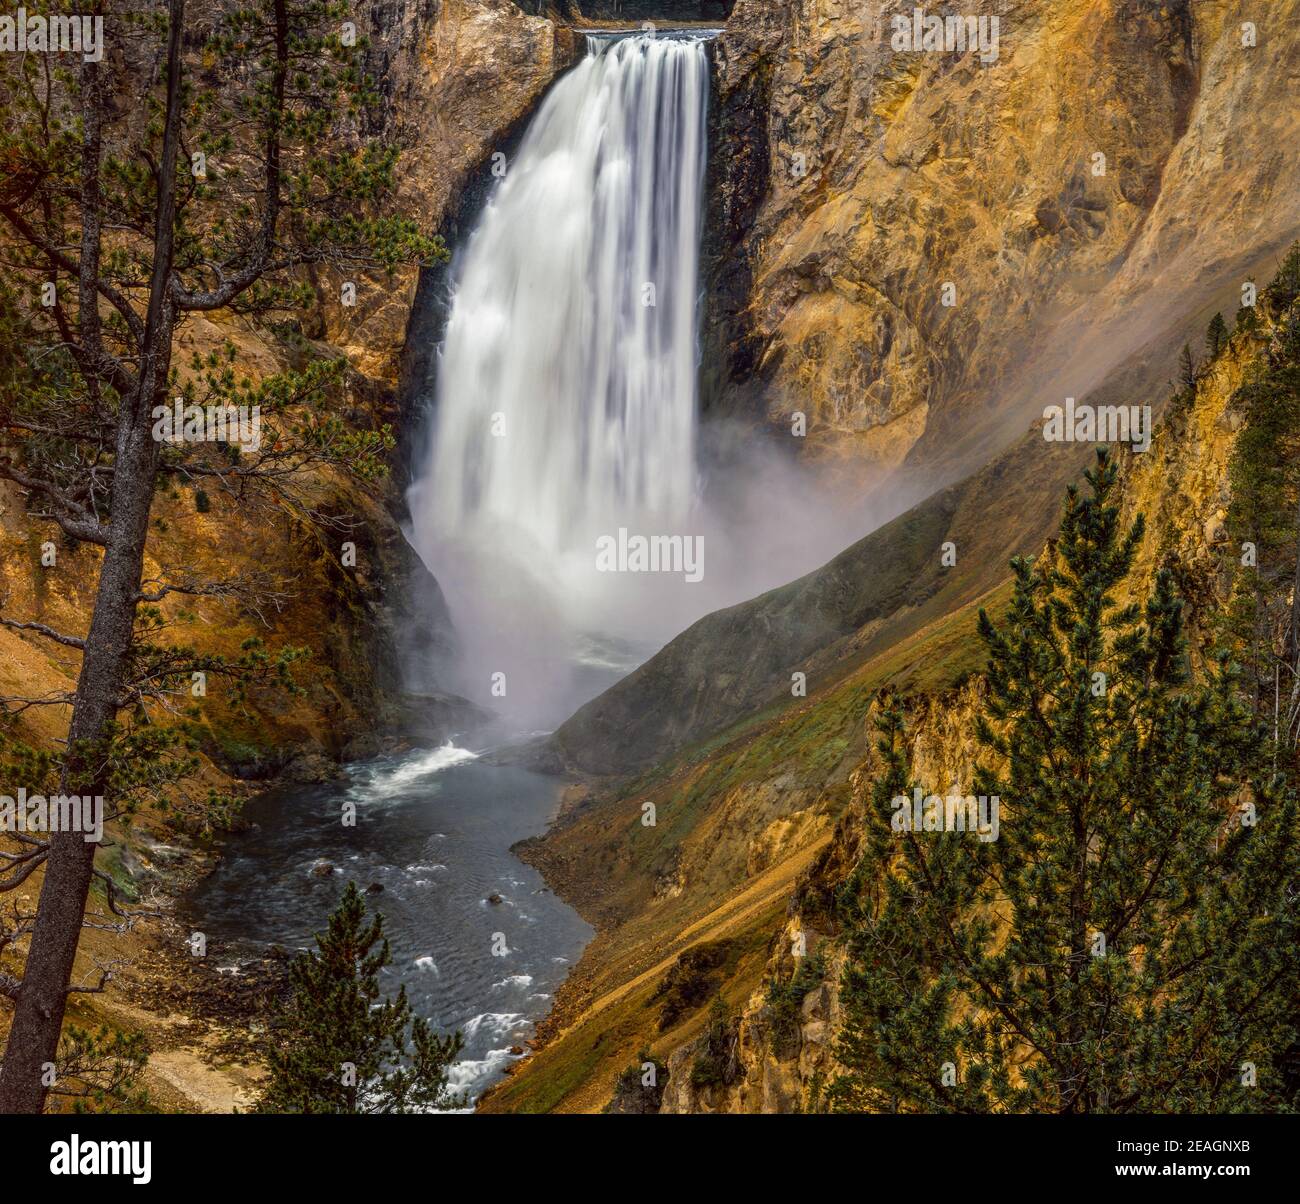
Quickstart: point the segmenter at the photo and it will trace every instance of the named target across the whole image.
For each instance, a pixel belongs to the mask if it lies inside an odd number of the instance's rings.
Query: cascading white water
[[[697,266],[708,80],[705,46],[699,38],[589,37],[587,57],[555,85],[528,128],[517,156],[493,195],[457,267],[453,300],[437,371],[433,438],[427,462],[410,492],[413,543],[444,588],[464,654],[463,692],[487,700],[493,673],[514,674],[505,698],[555,697],[555,660],[570,657],[575,635],[618,632],[627,589],[594,574],[594,539],[617,530],[682,531],[695,495]]]

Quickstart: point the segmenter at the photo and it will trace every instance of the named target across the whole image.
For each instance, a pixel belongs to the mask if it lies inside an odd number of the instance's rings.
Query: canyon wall
[[[969,787],[979,756],[974,720],[987,712],[982,678],[985,656],[975,625],[980,608],[1000,618],[1010,598],[1006,559],[1001,560],[999,585],[882,647],[841,640],[842,672],[804,698],[790,697],[661,759],[640,776],[571,792],[555,827],[519,850],[599,931],[561,990],[539,1047],[482,1106],[487,1110],[730,1112],[818,1110],[837,1069],[833,1047],[841,1021],[840,980],[845,954],[834,897],[859,858],[866,809],[881,765],[873,722],[880,690],[889,687],[904,704],[913,777],[937,792]],[[1193,662],[1197,663],[1229,604],[1240,551],[1230,533],[1235,461],[1258,373],[1277,342],[1279,325],[1247,323],[1174,399],[1147,452],[1120,451],[1121,517],[1126,523],[1143,513],[1147,524],[1122,603],[1142,597],[1158,567],[1173,566],[1183,599]],[[710,1042],[711,1002],[720,997],[726,1004],[725,1063],[697,1076],[695,1066]],[[647,1055],[660,1064],[658,1098],[635,1089]],[[1284,581],[1275,606],[1285,612],[1292,601]],[[1050,528],[1059,516],[1060,493],[1050,506]],[[785,993],[784,1015],[772,997],[777,986]],[[1283,324],[1298,320],[1293,302]]]
[[[1300,114],[1289,99],[1300,74],[1300,5],[1282,0],[1253,15],[1224,0],[989,0],[921,9],[998,18],[997,56],[894,48],[896,16],[911,24],[912,0],[739,0],[716,49],[716,192],[710,217],[708,351],[718,357],[705,380],[709,411],[763,424],[784,437],[797,410],[810,424],[798,452],[854,487],[888,486],[909,501],[974,469],[1023,429],[1048,398],[1082,397],[1144,346],[1178,350],[1191,319],[1209,304],[1228,307],[1244,281],[1270,266],[1300,227],[1300,196],[1291,184],[1300,170]]]
[[[580,9],[582,17],[594,22],[688,22],[692,23],[725,21],[733,5],[733,0],[572,0],[572,7]]]
[[[704,239],[703,411],[745,425],[829,476],[843,497],[863,493],[863,539],[805,578],[702,620],[560,728],[555,746],[566,765],[595,774],[645,764],[781,700],[795,672],[822,686],[847,654],[866,655],[967,603],[994,585],[1007,555],[1034,552],[1051,529],[1060,491],[1085,459],[1076,445],[1044,442],[1038,427],[1045,404],[1164,404],[1183,343],[1199,346],[1210,313],[1236,314],[1245,282],[1265,283],[1300,226],[1300,110],[1288,99],[1300,75],[1300,6],[1285,0],[1246,29],[1232,4],[1142,0],[985,0],[960,11],[999,19],[997,57],[894,49],[894,19],[916,11],[908,3],[739,0],[714,50],[710,199]],[[937,549],[950,542],[958,551],[956,571],[946,572]],[[794,414],[806,415],[807,436],[791,437]]]

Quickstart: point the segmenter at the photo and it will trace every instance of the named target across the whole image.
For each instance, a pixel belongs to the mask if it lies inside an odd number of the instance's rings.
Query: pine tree
[[[394,999],[381,999],[378,975],[392,961],[381,914],[367,922],[365,904],[354,882],[349,882],[338,908],[331,914],[326,933],[317,935],[318,952],[305,952],[291,967],[292,996],[271,1025],[267,1054],[270,1077],[257,1109],[263,1112],[375,1114],[415,1112],[459,1106],[461,1101],[447,1090],[448,1071],[463,1045],[459,1032],[439,1037],[425,1020],[414,1016],[403,986]]]
[[[645,1047],[638,1052],[636,1061],[624,1068],[616,1080],[613,1096],[602,1110],[605,1114],[641,1115],[659,1113],[669,1076],[667,1064]]]
[[[711,1001],[706,1029],[700,1041],[690,1072],[690,1084],[697,1089],[728,1085],[736,1080],[739,1069],[737,1058],[737,1022],[720,993]]]
[[[148,1094],[139,1083],[149,1057],[149,1045],[143,1034],[118,1032],[103,1024],[93,1031],[74,1025],[67,1026],[60,1043],[53,1084],[50,1093],[58,1101],[51,1111],[94,1112],[144,1112],[152,1108]]]
[[[1272,717],[1278,696],[1288,701],[1282,719],[1293,743],[1300,741],[1300,582],[1300,482],[1300,320],[1290,279],[1299,270],[1300,244],[1289,253],[1277,278],[1261,293],[1259,309],[1267,340],[1228,405],[1243,421],[1227,468],[1231,498],[1227,515],[1227,547],[1233,590],[1221,622],[1222,638],[1229,642],[1243,665],[1259,706]]]
[[[1211,360],[1218,355],[1228,339],[1227,327],[1221,314],[1216,312],[1207,329],[1206,342],[1207,355]]]
[[[1300,413],[1300,373],[1295,364],[1270,369],[1248,380],[1233,396],[1247,419],[1227,470],[1234,494],[1227,514],[1234,562],[1249,551],[1248,565],[1234,566],[1233,594],[1225,615],[1226,630],[1239,641],[1249,676],[1261,705],[1272,708],[1277,657],[1288,650],[1275,644],[1273,601],[1284,602],[1296,574],[1296,504],[1300,494],[1300,466],[1296,459]],[[1291,689],[1289,678],[1282,688]]]
[[[1300,295],[1300,241],[1292,243],[1279,265],[1276,273],[1265,291],[1266,299],[1274,312],[1282,312],[1289,308]]]
[[[1184,344],[1179,359],[1179,382],[1181,387],[1188,390],[1194,390],[1196,384],[1197,364],[1189,346]]]
[[[349,372],[346,359],[329,355],[255,381],[238,372],[235,346],[179,355],[198,321],[229,330],[249,322],[272,334],[288,314],[319,308],[343,281],[380,284],[394,266],[445,259],[446,248],[393,206],[398,147],[361,141],[359,133],[382,99],[363,70],[364,46],[343,32],[351,12],[344,0],[260,0],[187,9],[185,0],[142,6],[129,0],[97,4],[112,42],[102,60],[55,67],[48,55],[1,55],[0,226],[6,261],[0,284],[0,479],[18,487],[41,534],[88,547],[97,574],[93,612],[86,630],[59,631],[25,614],[0,613],[0,624],[29,633],[80,659],[76,689],[33,699],[0,698],[0,709],[68,708],[67,732],[47,773],[59,793],[105,797],[110,821],[130,814],[140,801],[184,809],[199,828],[226,814],[227,799],[190,804],[180,784],[197,773],[192,734],[168,715],[197,672],[226,681],[235,697],[251,683],[283,680],[302,650],[247,641],[241,657],[213,657],[174,637],[159,601],[180,596],[231,598],[255,611],[284,597],[286,582],[272,569],[211,581],[189,564],[166,563],[159,580],[145,580],[158,480],[190,480],[229,506],[301,507],[305,493],[294,481],[328,465],[368,483],[384,473],[393,431],[353,429],[336,414]],[[40,870],[40,906],[0,911],[0,942],[26,944],[21,976],[0,973],[0,1001],[13,1010],[0,1071],[0,1112],[39,1112],[44,1107],[69,992],[91,882],[103,883],[114,919],[132,920],[117,906],[112,880],[78,832],[57,832],[29,843],[2,864],[0,895],[17,889]],[[257,411],[267,428],[258,450],[163,439],[155,421],[174,401]],[[0,725],[0,753],[31,761],[37,751]]]
[[[845,1072],[830,1088],[831,1105],[842,1110],[997,1112],[1193,1112],[1285,1109],[1280,1063],[1294,1036],[1296,979],[1300,966],[1296,927],[1297,798],[1267,773],[1267,751],[1228,665],[1218,664],[1200,684],[1189,680],[1181,608],[1169,571],[1160,571],[1143,606],[1118,602],[1142,536],[1141,518],[1124,531],[1114,499],[1116,468],[1104,451],[1086,478],[1091,492],[1069,491],[1058,539],[1037,564],[1017,558],[1011,611],[1001,628],[981,612],[980,630],[989,652],[987,712],[976,728],[989,768],[975,773],[975,792],[1002,803],[996,840],[957,831],[893,831],[893,799],[911,796],[901,706],[886,697],[878,723],[884,765],[873,794],[864,856],[841,894],[850,952],[843,992],[846,1019],[837,1047]]]

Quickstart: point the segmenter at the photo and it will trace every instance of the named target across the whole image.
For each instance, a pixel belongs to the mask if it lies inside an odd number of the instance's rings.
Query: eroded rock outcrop
[[[720,147],[712,225],[711,338],[723,358],[707,396],[712,408],[789,429],[791,411],[804,411],[811,425],[800,451],[861,484],[901,464],[948,481],[976,466],[1023,427],[1043,397],[1081,396],[1150,340],[1183,341],[1175,327],[1209,303],[1229,296],[1300,229],[1300,198],[1288,183],[1300,165],[1299,115],[1287,98],[1300,65],[1300,8],[1291,0],[1273,5],[1245,32],[1237,5],[1211,0],[985,0],[960,6],[961,14],[999,18],[997,54],[898,51],[891,44],[894,17],[913,14],[912,0],[848,4],[838,0],[739,0],[717,48],[718,130],[740,135]]]
[[[510,0],[432,0],[426,3],[386,0],[368,7],[369,68],[385,100],[376,126],[365,134],[402,147],[397,202],[433,231],[451,237],[446,225],[455,213],[464,185],[518,124],[528,116],[556,75],[575,60],[578,38],[567,24],[525,12]],[[339,302],[338,280],[321,280],[323,332],[329,341],[344,350],[359,370],[390,385],[397,383],[418,274],[407,268],[391,279],[377,276],[359,285],[356,307],[344,308]]]

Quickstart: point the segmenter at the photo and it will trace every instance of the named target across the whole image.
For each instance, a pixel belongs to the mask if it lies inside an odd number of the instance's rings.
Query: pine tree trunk
[[[158,182],[158,200],[150,294],[136,392],[120,402],[109,533],[74,703],[61,789],[65,793],[101,795],[105,786],[104,757],[93,752],[119,710],[132,637],[160,444],[152,438],[151,410],[165,400],[176,311],[169,296],[175,219],[175,181],[181,114],[181,41],[184,0],[170,0],[167,54],[167,110]],[[0,1074],[0,1113],[37,1113],[43,1109],[48,1086],[45,1068],[54,1063],[98,845],[76,832],[52,833],[39,904]]]
[[[1297,523],[1296,564],[1293,579],[1293,593],[1290,619],[1284,651],[1284,655],[1293,668],[1300,668],[1300,630],[1300,505],[1298,505],[1296,519]]]
[[[52,834],[38,911],[0,1075],[0,1113],[42,1111],[47,1088],[42,1068],[54,1062],[97,846],[75,831]],[[105,555],[69,733],[70,750],[78,741],[98,741],[116,714],[133,627],[152,488],[152,462],[158,451],[146,426],[142,433],[150,448],[136,448],[132,457],[117,459],[111,538]],[[103,773],[85,772],[71,754],[60,786],[64,793],[100,795],[104,792]],[[92,767],[102,766],[102,758],[94,757]]]

